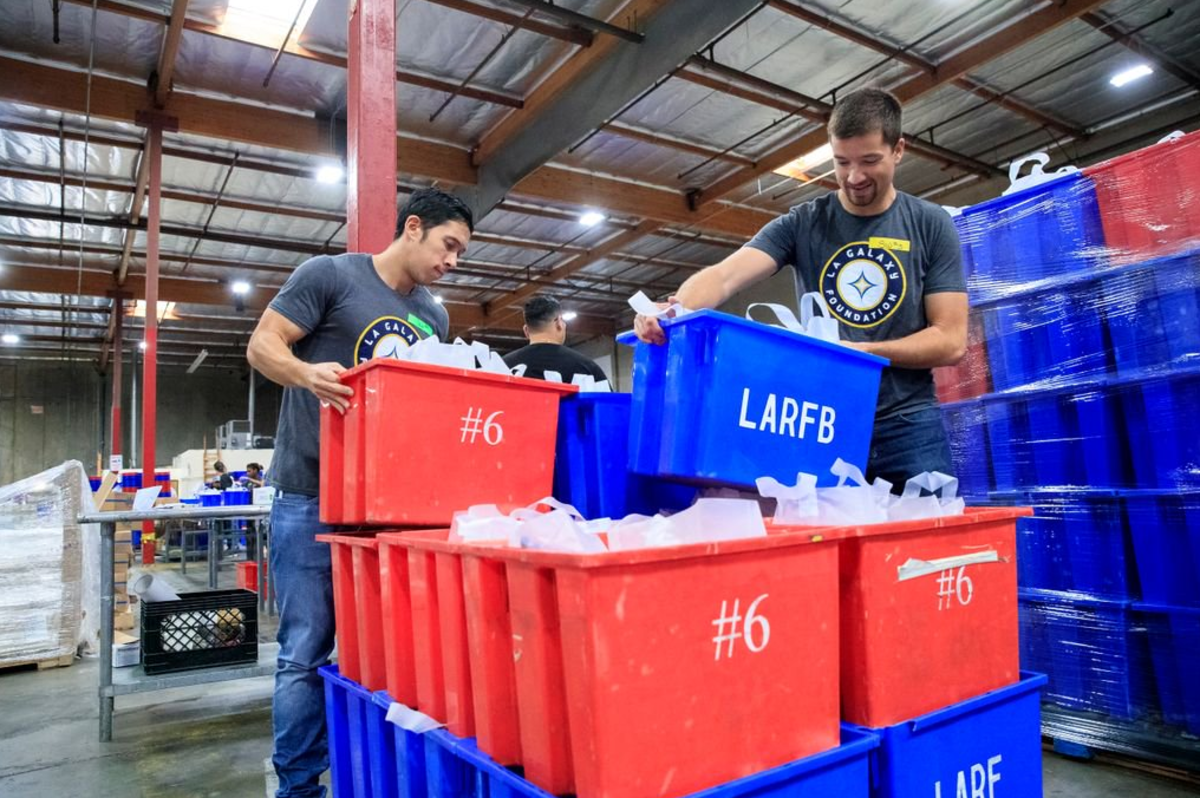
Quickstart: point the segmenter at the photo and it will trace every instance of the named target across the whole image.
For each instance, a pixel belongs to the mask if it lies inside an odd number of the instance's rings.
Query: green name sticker
[[[410,313],[407,318],[408,322],[429,336],[433,336],[434,332],[432,327],[414,314]]]

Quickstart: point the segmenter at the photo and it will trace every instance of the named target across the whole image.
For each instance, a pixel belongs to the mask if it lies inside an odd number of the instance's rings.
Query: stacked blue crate
[[[1078,174],[967,209],[959,222],[969,274],[972,309],[983,318],[994,393],[944,406],[944,416],[965,495],[972,499],[1034,505],[1036,516],[1019,521],[1019,570],[1023,668],[1048,673],[1047,701],[1069,710],[1087,712],[1119,722],[1146,722],[1169,733],[1200,734],[1200,682],[1183,670],[1200,656],[1200,447],[1200,235],[1180,240],[1174,250],[1143,255],[1106,248],[1091,177]]]

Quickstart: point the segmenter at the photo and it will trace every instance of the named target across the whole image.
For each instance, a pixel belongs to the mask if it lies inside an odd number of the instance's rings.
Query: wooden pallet
[[[39,671],[60,667],[66,667],[72,665],[75,659],[74,654],[69,654],[57,657],[41,659],[34,659],[5,662],[0,662],[0,670],[4,670],[21,668],[36,665]]]

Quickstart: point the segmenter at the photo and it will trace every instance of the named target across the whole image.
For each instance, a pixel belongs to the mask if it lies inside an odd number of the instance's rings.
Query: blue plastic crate
[[[1018,587],[1051,590],[1070,590],[1072,583],[1065,520],[1060,517],[1032,516],[1020,518],[1016,520],[1018,581]]]
[[[1124,406],[1134,467],[1139,487],[1163,489],[1200,488],[1200,415],[1195,411],[1200,405],[1200,371],[1191,369],[1140,382],[1140,391],[1127,389],[1129,400]]]
[[[1144,635],[1139,634],[1131,616],[1130,602],[1101,599],[1085,594],[1022,589],[1019,598],[1022,668],[1043,667],[1049,679],[1045,693],[1048,701],[1068,709],[1095,712],[1121,720],[1133,720],[1156,711],[1157,703],[1150,680],[1149,654]]]
[[[1154,268],[1159,262],[1153,261],[1144,269],[1129,269],[1104,277],[1099,284],[1105,323],[1111,343],[1117,375],[1125,376],[1166,363],[1170,358],[1155,282]]]
[[[1042,752],[1040,722],[1040,691],[1048,680],[1041,674],[1023,673],[1021,682],[890,727],[869,730],[879,736],[878,765],[873,776],[872,798],[953,798],[957,796],[1040,796],[1042,792]]]
[[[987,497],[991,483],[986,432],[986,417],[982,400],[967,400],[943,408],[943,419],[951,452],[954,474],[959,480],[959,494],[968,499],[983,499]]]
[[[1037,312],[1044,327],[1042,343],[1047,348],[1041,359],[1047,364],[1050,375],[1062,379],[1103,375],[1109,372],[1109,345],[1105,338],[1102,304],[1096,295],[1098,285],[1093,281],[1089,281],[1061,290],[1025,299]]]
[[[1029,441],[1030,436],[1029,423],[1025,400],[1017,397],[995,397],[984,400],[984,411],[991,462],[994,489],[999,492],[1011,492],[1034,484],[1033,465],[1030,458]]]
[[[1200,251],[1194,251],[1159,261],[1153,270],[1155,288],[1168,357],[1173,360],[1180,360],[1200,354]]]
[[[971,292],[982,299],[1000,296],[1017,286],[1076,271],[1093,269],[1104,260],[1104,239],[1093,183],[1079,172],[970,207],[963,211],[962,227],[964,244],[971,249],[974,279],[969,282]]]
[[[1004,301],[983,310],[983,322],[992,381],[995,390],[1002,391],[1030,385],[1050,375],[1051,365],[1045,320],[1027,296]]]
[[[1081,486],[1087,483],[1082,454],[1082,441],[1077,413],[1068,395],[1060,393],[1042,393],[1029,396],[1025,403],[1028,422],[1028,446],[1034,484],[1041,486]]]
[[[870,756],[879,743],[877,736],[868,731],[843,727],[842,745],[837,748],[693,794],[688,798],[829,798],[867,798],[870,794]],[[428,798],[553,798],[550,794],[522,778],[518,773],[497,764],[477,748],[473,739],[461,739],[440,730],[425,734],[425,754],[429,778]]]
[[[1034,507],[1036,516],[1053,525],[1050,531],[1055,534],[1053,543],[1066,548],[1056,550],[1063,554],[1062,561],[1047,566],[1048,571],[1058,565],[1058,574],[1048,574],[1044,584],[1022,583],[1024,587],[1085,593],[1104,598],[1123,600],[1140,597],[1131,538],[1127,527],[1122,503],[1115,495],[1096,492],[1038,492],[1029,495],[1028,503]]]
[[[404,729],[386,721],[386,712],[394,701],[385,691],[373,693],[372,700],[381,711],[375,715],[375,723],[369,729],[369,741],[371,745],[373,773],[379,771],[376,777],[379,788],[373,798],[425,798],[428,794],[425,754],[425,742],[422,735]]]
[[[1097,488],[1115,488],[1133,486],[1135,482],[1127,437],[1127,426],[1123,418],[1117,390],[1106,386],[1099,386],[1075,392],[1069,400],[1075,413],[1086,485]]]
[[[1143,598],[1147,601],[1162,605],[1200,607],[1200,493],[1155,492],[1145,493],[1128,493],[1124,501]]]
[[[630,442],[633,471],[648,476],[752,489],[756,478],[769,475],[790,484],[800,471],[818,475],[821,485],[836,482],[829,469],[838,457],[865,468],[874,424],[880,374],[887,361],[852,349],[706,309],[662,324],[667,337],[665,352],[653,352],[654,345],[638,344],[634,367],[634,395]],[[646,373],[656,368],[662,369],[647,380]]]
[[[631,473],[629,466],[629,434],[632,399],[631,394],[595,393],[564,398],[560,404],[554,479],[554,497],[575,506],[586,518],[620,518],[633,513],[652,515],[660,511],[674,511],[687,508],[695,501],[697,488]]]
[[[369,727],[377,724],[378,707],[373,701],[371,693],[359,684],[340,675],[336,665],[323,666],[318,671],[324,680],[327,733],[334,798],[390,798],[385,794],[375,794],[375,785],[379,780],[378,775],[372,771],[372,765]]]
[[[1200,608],[1138,603],[1133,606],[1141,623],[1145,624],[1163,719],[1167,724],[1181,727],[1194,735],[1200,736],[1200,680],[1196,676],[1196,667],[1200,660]]]

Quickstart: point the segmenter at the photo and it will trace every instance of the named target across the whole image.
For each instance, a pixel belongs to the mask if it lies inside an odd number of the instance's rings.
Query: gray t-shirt
[[[337,362],[348,368],[378,357],[390,357],[430,334],[446,339],[449,325],[447,312],[424,286],[418,286],[405,296],[386,285],[376,271],[370,255],[353,253],[336,256],[317,256],[299,266],[268,306],[302,328],[306,335],[294,344],[293,353],[306,363]],[[284,390],[269,481],[280,490],[316,495],[319,488],[319,400],[306,389],[288,388]]]
[[[746,245],[772,256],[779,268],[790,265],[796,269],[799,292],[819,291],[838,320],[843,341],[878,341],[899,339],[928,327],[923,298],[938,292],[966,292],[958,235],[950,217],[941,207],[901,192],[888,210],[876,216],[859,217],[844,210],[835,191],[814,200],[794,207],[786,214],[770,222]],[[936,404],[931,370],[888,367],[882,375],[876,417],[881,419]]]

